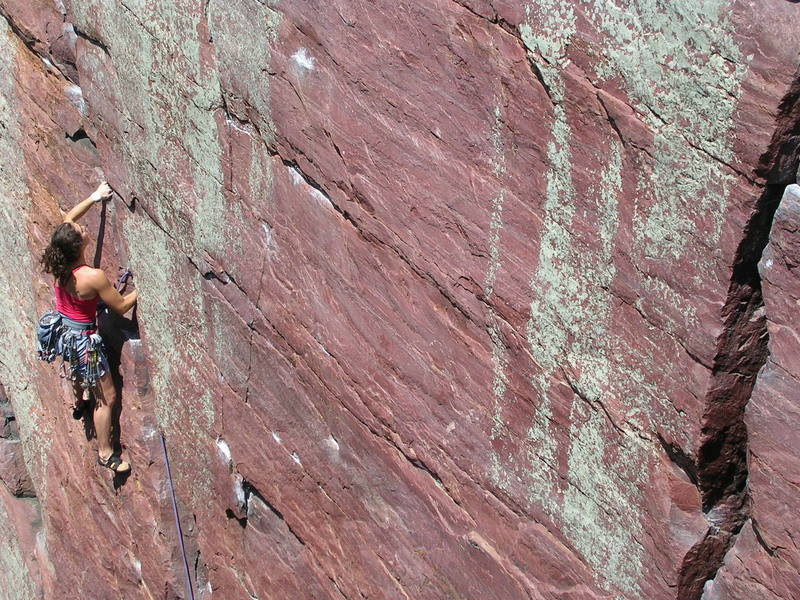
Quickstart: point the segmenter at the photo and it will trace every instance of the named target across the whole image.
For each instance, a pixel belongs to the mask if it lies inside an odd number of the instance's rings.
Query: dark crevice
[[[32,54],[55,70],[65,79],[73,83],[77,84],[76,78],[67,74],[52,56],[39,50],[36,46],[42,42],[31,33],[23,30],[0,5],[0,15],[4,18],[12,32],[20,41]]]
[[[195,553],[195,558],[193,566],[193,573],[194,577],[193,580],[195,584],[195,587],[197,587],[198,576],[198,572],[200,561],[201,552],[198,548]]]
[[[695,486],[699,485],[697,467],[692,457],[676,444],[673,442],[669,442],[662,436],[660,432],[656,432],[657,438],[663,449],[672,462],[681,469]]]
[[[74,142],[76,142],[85,139],[89,139],[89,137],[86,133],[82,126],[72,134],[65,133],[65,137],[69,139]]]
[[[763,549],[771,556],[775,556],[775,551],[778,549],[771,547],[761,535],[761,531],[759,531],[758,526],[755,519],[751,518],[750,523],[753,527],[753,533],[756,537],[756,540]]]
[[[15,440],[19,440],[19,435],[18,424],[12,407],[5,397],[2,386],[0,383],[0,439]]]
[[[99,48],[105,54],[110,57],[110,52],[108,47],[105,43],[98,39],[91,36],[73,24],[73,28],[75,33],[78,37],[83,39],[93,45]]]
[[[769,148],[760,158],[759,167],[756,172],[759,176],[763,177],[771,184],[795,184],[798,173],[798,164],[800,160],[800,69],[799,67],[792,85],[778,107],[778,115],[777,120],[779,124]]]
[[[558,103],[554,97],[551,89],[539,65],[531,58],[530,54],[526,49],[526,54],[528,57],[528,63],[534,76],[543,88],[551,103],[554,107]]]
[[[627,147],[628,145],[615,119],[611,114],[602,96],[603,96],[599,89],[596,94],[597,99],[605,114],[607,120],[619,139],[623,147]]]
[[[208,281],[212,280],[216,280],[225,285],[230,284],[230,279],[225,277],[225,273],[219,275],[212,271],[207,271],[201,274],[203,278]],[[190,259],[190,262],[194,263]]]
[[[416,468],[421,470],[431,477],[438,486],[443,487],[443,483],[440,476],[425,463],[425,462],[418,458],[412,458],[408,456],[403,453],[406,459]]]
[[[237,517],[233,511],[229,507],[226,511],[226,517],[230,520],[236,520],[243,529],[247,526],[247,516],[241,517]]]
[[[237,517],[231,509],[226,509],[226,516],[230,519],[236,519],[242,528],[246,528],[252,509],[251,500],[254,496],[275,515],[286,527],[289,532],[302,546],[306,545],[305,541],[301,538],[286,520],[283,514],[270,502],[260,493],[260,491],[247,480],[243,480],[241,484],[244,498],[242,507],[243,517]]]
[[[44,56],[34,47],[41,41],[31,33],[23,30],[0,5],[0,14],[6,21],[12,32],[30,52],[40,59]]]
[[[770,556],[774,556],[776,554],[777,550],[783,548],[779,546],[774,547],[770,546],[762,536],[759,528],[755,519],[751,517],[751,524],[755,537],[758,542],[762,547]]]
[[[95,142],[88,135],[83,127],[79,127],[73,134],[65,133],[65,138],[75,143],[80,143],[85,144],[96,150],[97,147]]]
[[[684,558],[679,575],[678,598],[689,600],[700,600],[706,581],[714,578],[734,540],[749,516],[750,505],[747,487],[747,432],[744,415],[759,371],[766,361],[768,336],[764,314],[758,262],[767,243],[773,217],[785,186],[766,186],[747,225],[736,255],[727,301],[722,310],[724,322],[723,332],[718,340],[701,428],[701,443],[696,457],[697,477],[704,511],[710,524],[705,536],[693,546]]]
[[[754,173],[768,180],[746,225],[733,264],[727,299],[721,313],[724,326],[717,343],[702,421],[700,445],[696,457],[697,479],[709,527],[705,535],[684,557],[679,574],[678,598],[682,600],[700,600],[705,583],[715,577],[735,539],[750,516],[751,504],[747,486],[748,471],[747,460],[748,435],[744,417],[758,374],[768,357],[768,335],[758,263],[768,242],[773,219],[788,181],[787,173],[796,174],[798,159],[798,145],[794,139],[800,128],[800,76],[793,83],[780,105],[775,132]],[[769,546],[760,538],[760,543],[771,553]],[[756,537],[761,538],[754,522]]]
[[[2,383],[0,383],[0,459],[10,459],[14,467],[9,473],[10,477],[4,480],[0,473],[0,483],[14,498],[36,499],[37,495],[27,467],[22,456],[18,422],[17,422],[13,408],[6,395]],[[7,451],[10,455],[4,456]]]
[[[573,392],[573,394],[589,406],[593,410],[600,409],[603,413],[610,424],[619,434],[625,434],[624,430],[615,422],[604,403],[597,396],[593,399],[581,389],[579,384],[574,376],[564,367],[560,367],[564,380]]]

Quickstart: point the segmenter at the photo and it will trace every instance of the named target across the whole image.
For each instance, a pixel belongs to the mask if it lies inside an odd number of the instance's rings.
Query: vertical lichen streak
[[[5,19],[0,17],[0,122],[0,151],[7,167],[0,169],[0,226],[3,232],[0,236],[0,285],[3,291],[0,295],[0,312],[3,316],[3,342],[0,346],[0,379],[13,403],[20,429],[27,466],[38,485],[40,476],[46,472],[48,453],[52,439],[50,422],[38,420],[41,398],[31,380],[31,374],[39,368],[33,352],[34,328],[37,319],[33,282],[40,271],[32,258],[26,235],[27,223],[31,207],[31,197],[24,177],[23,136],[18,119],[18,113],[12,103],[17,94],[16,87],[17,76],[15,56],[18,49]],[[42,486],[37,485],[43,497],[46,493]]]
[[[616,274],[614,248],[620,222],[618,208],[624,164],[636,169],[629,190],[637,192],[631,221],[632,259],[650,305],[663,312],[662,332],[670,337],[698,326],[691,309],[669,312],[668,307],[688,307],[687,288],[715,283],[722,270],[719,245],[727,192],[733,180],[731,126],[746,67],[735,44],[725,2],[718,0],[671,4],[650,0],[596,0],[581,4],[581,26],[596,30],[580,41],[593,64],[571,65],[569,57],[579,34],[573,5],[546,0],[528,3],[519,31],[535,76],[542,83],[552,103],[550,138],[546,145],[547,167],[540,203],[542,218],[538,258],[530,283],[532,300],[526,334],[534,369],[531,381],[534,399],[525,447],[494,444],[488,468],[495,486],[542,518],[548,518],[597,577],[597,583],[615,597],[636,598],[651,566],[643,563],[643,526],[637,516],[646,512],[646,486],[657,466],[657,448],[637,434],[656,418],[662,431],[683,432],[682,415],[653,381],[677,376],[673,366],[656,364],[645,349],[633,347],[618,326],[617,299],[612,295]],[[595,88],[613,79],[654,136],[650,154],[626,156],[618,132],[610,130],[606,148],[596,149],[595,161],[581,165],[580,184],[576,184],[567,89],[573,84],[585,87],[587,77]],[[496,391],[491,439],[509,427],[503,415],[517,415]],[[687,265],[676,278],[664,279],[676,264]],[[646,319],[641,303],[634,298],[634,308]],[[486,282],[495,283],[491,267]],[[601,42],[593,45],[598,31]]]
[[[500,415],[500,405],[505,395],[507,380],[505,371],[507,366],[506,349],[502,339],[497,312],[491,303],[497,274],[500,267],[500,232],[502,228],[502,214],[505,191],[501,185],[491,201],[491,213],[489,225],[488,242],[489,263],[484,282],[484,293],[487,305],[487,328],[492,346],[492,369],[493,415],[494,423],[491,434],[492,440],[500,435],[502,430],[502,423]],[[506,170],[502,138],[502,113],[500,99],[496,99],[491,134],[493,155],[492,162],[492,172],[500,182]]]

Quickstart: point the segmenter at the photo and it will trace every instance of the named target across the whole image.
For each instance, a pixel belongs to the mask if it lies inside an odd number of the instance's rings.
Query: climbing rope
[[[170,489],[170,494],[175,522],[184,569],[186,590],[187,590],[187,599],[194,600],[194,594],[189,569],[180,521],[178,512],[174,487],[164,436],[161,434],[160,436],[168,481]]]

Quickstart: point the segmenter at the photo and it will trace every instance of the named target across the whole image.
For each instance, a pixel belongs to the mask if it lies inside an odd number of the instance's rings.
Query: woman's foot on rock
[[[98,454],[98,464],[119,474],[130,472],[131,468],[130,464],[125,461],[123,461],[117,453],[112,453],[104,458]]]
[[[76,402],[72,409],[72,418],[75,420],[80,420],[84,415],[90,403],[88,400],[81,400],[80,402]]]

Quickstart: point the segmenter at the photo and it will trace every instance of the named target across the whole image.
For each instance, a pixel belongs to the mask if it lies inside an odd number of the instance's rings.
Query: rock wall
[[[797,6],[791,2],[585,2],[454,0],[399,1],[173,0],[0,0],[0,146],[7,165],[0,173],[0,284],[5,343],[0,348],[0,376],[6,395],[0,457],[0,598],[198,598],[791,598],[797,594],[794,416],[794,258],[797,200],[792,191],[798,168]],[[32,356],[33,324],[51,300],[50,282],[37,268],[38,256],[60,215],[94,188],[105,177],[118,195],[86,219],[98,239],[94,260],[112,276],[130,265],[141,300],[132,319],[101,319],[122,391],[119,439],[135,470],[122,481],[96,466],[90,424],[70,420],[68,386]]]

